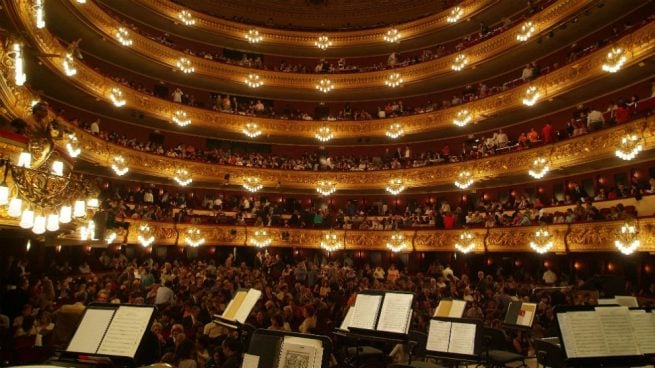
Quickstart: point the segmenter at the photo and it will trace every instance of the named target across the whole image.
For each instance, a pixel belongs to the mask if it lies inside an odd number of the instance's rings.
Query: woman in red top
[[[630,115],[630,111],[629,110],[625,105],[626,104],[621,104],[615,111],[615,115],[616,123],[618,124],[622,124],[628,121]]]

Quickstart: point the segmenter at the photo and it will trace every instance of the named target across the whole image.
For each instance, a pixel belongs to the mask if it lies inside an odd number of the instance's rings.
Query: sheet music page
[[[287,336],[281,346],[278,368],[320,368],[322,364],[322,357],[323,349],[321,340]]]
[[[640,351],[645,354],[655,354],[655,314],[651,313],[647,313],[643,310],[635,310],[629,312],[632,328]]]
[[[557,316],[567,357],[572,358],[597,357],[609,355],[606,342],[600,325],[599,316],[593,311],[558,313]]]
[[[536,304],[532,303],[522,303],[518,313],[516,324],[522,326],[531,327],[532,325],[536,310]]]
[[[241,368],[258,368],[259,362],[259,356],[246,353],[245,353],[243,357]]]
[[[233,299],[229,303],[222,315],[222,317],[228,320],[235,320],[236,314],[244,300],[248,292],[249,291],[243,290],[238,290]]]
[[[142,307],[120,306],[117,310],[104,338],[98,350],[98,354],[129,357],[134,357],[139,346],[141,340],[149,324],[150,319],[154,309],[149,307]]]
[[[455,318],[462,318],[463,315],[465,311],[465,309],[467,302],[463,300],[453,300],[452,303],[448,317]]]
[[[413,298],[413,294],[401,293],[393,293],[389,292],[385,294],[376,330],[382,331],[405,334],[408,332],[411,314],[411,310]]]
[[[635,308],[639,307],[637,298],[633,296],[618,296],[618,295],[613,298],[618,305],[627,307],[631,308]]]
[[[598,301],[598,305],[612,305],[617,304],[615,299],[613,298],[599,298]]]
[[[599,318],[604,337],[607,343],[607,347],[609,355],[614,356],[620,356],[641,355],[633,332],[631,328],[631,321],[629,315],[629,311],[627,307],[609,307],[605,308],[596,308]]]
[[[345,316],[340,326],[340,329],[343,330],[347,331],[349,326],[352,322],[354,313],[354,307],[349,307]]]
[[[461,323],[453,322],[450,335],[448,352],[469,355],[474,355],[476,331],[477,326],[472,323]]]
[[[358,294],[355,302],[352,322],[349,327],[351,327],[374,330],[377,317],[382,299],[382,295]]]
[[[99,347],[106,330],[110,323],[115,311],[114,309],[94,309],[90,307],[86,309],[84,316],[66,350],[72,352],[95,354]]]
[[[430,351],[443,352],[448,352],[448,348],[450,337],[451,331],[451,327],[452,323],[447,321],[431,320],[430,323],[428,333],[428,337],[426,345],[426,350]]]
[[[441,300],[438,305],[436,310],[434,314],[434,317],[449,317],[452,306],[453,301],[451,300]]]
[[[245,323],[250,313],[261,296],[262,292],[256,289],[249,289],[235,315],[235,320],[241,323]]]

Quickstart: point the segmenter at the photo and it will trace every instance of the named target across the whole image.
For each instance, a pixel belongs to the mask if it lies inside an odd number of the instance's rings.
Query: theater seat
[[[512,365],[512,367],[527,367],[525,361],[525,357],[511,350],[505,335],[502,330],[484,327],[483,330],[484,351],[482,353],[482,357],[488,367],[493,368],[500,368],[507,367],[508,364],[517,363],[522,363],[519,365]]]

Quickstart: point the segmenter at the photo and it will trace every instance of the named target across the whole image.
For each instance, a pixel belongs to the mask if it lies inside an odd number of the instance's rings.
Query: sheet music
[[[462,318],[465,310],[466,305],[466,301],[460,300],[441,300],[435,312],[434,317],[443,317],[458,318]]]
[[[120,306],[116,311],[103,340],[98,350],[98,354],[129,357],[134,357],[139,346],[141,340],[149,324],[154,308],[124,306]]]
[[[450,335],[448,352],[452,353],[468,355],[474,355],[476,331],[477,326],[472,323],[461,323],[453,322]]]
[[[614,356],[622,356],[641,355],[635,338],[631,328],[631,321],[629,315],[629,310],[625,307],[609,307],[605,308],[598,308],[596,309],[606,342],[609,355]]]
[[[635,308],[639,307],[637,298],[633,296],[618,296],[618,295],[613,298],[618,305],[627,307],[631,308]]]
[[[533,321],[535,314],[536,308],[536,304],[532,303],[522,303],[517,316],[516,324],[521,326],[530,327],[532,326]]]
[[[352,322],[349,327],[351,327],[374,330],[375,328],[376,320],[382,299],[382,295],[358,294],[355,302]]]
[[[597,357],[608,355],[608,350],[598,316],[595,311],[584,311],[580,312],[558,313],[557,316],[567,357],[572,358]]]
[[[382,331],[405,334],[408,332],[413,298],[413,294],[389,292],[385,294],[376,330]]]
[[[241,368],[258,368],[259,362],[259,356],[246,353],[245,353],[243,357]]]
[[[345,316],[340,326],[341,331],[342,330],[348,330],[348,328],[352,322],[354,313],[354,307],[349,307]]]
[[[647,313],[643,310],[635,310],[629,312],[632,328],[640,351],[645,354],[655,354],[655,314],[651,313]]]
[[[252,310],[262,294],[261,290],[253,289],[249,289],[247,293],[235,315],[234,319],[239,322],[243,324],[245,323]]]
[[[440,352],[448,352],[448,349],[451,331],[451,327],[452,323],[447,321],[431,320],[429,326],[428,337],[426,345],[426,350]]]
[[[66,350],[72,352],[94,354],[96,353],[104,335],[111,321],[115,311],[114,309],[94,309],[90,307],[86,309],[84,316]]]
[[[322,364],[323,347],[321,340],[287,336],[282,343],[278,365],[278,368],[320,368]]]
[[[247,294],[247,290],[238,290],[233,299],[229,302],[226,308],[223,313],[222,317],[228,320],[235,320],[235,316]]]

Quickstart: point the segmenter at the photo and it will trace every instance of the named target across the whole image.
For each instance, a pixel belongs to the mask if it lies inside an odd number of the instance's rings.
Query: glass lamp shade
[[[44,215],[40,215],[35,218],[34,222],[34,226],[32,229],[33,233],[37,234],[38,235],[42,234],[46,232],[46,218]]]
[[[74,202],[73,215],[75,217],[81,217],[85,216],[85,201],[81,200],[78,200]]]
[[[9,201],[8,215],[12,217],[18,217],[21,215],[22,205],[22,201],[20,198],[14,197],[16,198],[12,198],[10,202]]]
[[[72,219],[72,208],[69,206],[62,206],[60,210],[59,221],[64,224],[70,223]]]
[[[27,152],[21,152],[19,156],[18,162],[17,166],[22,167],[30,168],[31,166],[31,154]]]
[[[48,215],[46,225],[46,229],[49,231],[54,231],[52,232],[59,230],[59,216],[57,213],[53,213]]]
[[[34,225],[34,211],[28,208],[23,211],[19,225],[21,228],[25,229],[29,229],[33,227]]]
[[[0,205],[7,205],[9,201],[9,188],[5,185],[0,185]]]

